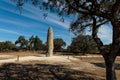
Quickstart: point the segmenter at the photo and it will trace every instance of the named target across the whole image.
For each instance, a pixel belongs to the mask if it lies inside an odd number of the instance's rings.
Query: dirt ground
[[[50,57],[45,57],[45,54],[39,54],[35,52],[12,52],[10,53],[0,53],[0,80],[105,80],[105,68],[104,61],[102,57],[98,55],[94,55],[80,56],[71,56],[55,55],[54,57],[48,58]],[[120,58],[119,56],[116,60],[116,69],[117,79],[120,80]],[[17,61],[16,62],[18,54],[19,56],[19,61]]]

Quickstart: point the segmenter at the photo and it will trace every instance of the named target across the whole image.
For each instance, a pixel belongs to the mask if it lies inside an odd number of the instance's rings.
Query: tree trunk
[[[106,55],[104,58],[105,62],[106,70],[106,80],[118,80],[116,79],[115,66],[115,62],[114,64],[115,60],[116,57]]]
[[[117,55],[119,54],[119,50],[120,40],[120,24],[118,20],[119,19],[113,18],[111,19],[111,23],[113,27],[113,32],[112,36],[113,34],[112,43],[109,50],[106,50],[104,46],[102,41],[101,40],[98,36],[97,34],[98,32],[99,26],[96,25],[97,21],[96,23],[96,18],[93,17],[93,27],[92,32],[93,30],[92,34],[93,38],[97,44],[97,46],[104,58],[106,67],[106,80],[116,80],[116,76],[114,63]]]

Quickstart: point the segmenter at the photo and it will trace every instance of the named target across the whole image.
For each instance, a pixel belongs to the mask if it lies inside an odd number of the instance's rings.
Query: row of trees
[[[16,39],[15,43],[13,43],[10,41],[0,42],[0,50],[1,52],[8,51],[16,51],[23,50],[38,51],[39,50],[46,51],[47,48],[45,47],[47,47],[45,42],[44,44],[41,39],[37,36],[31,36],[28,40],[24,38],[26,37],[22,36],[19,36],[17,40]],[[63,41],[64,40],[60,38],[56,38],[55,40],[54,38],[54,49],[55,53],[57,51],[62,51],[66,45],[67,44]]]
[[[42,42],[38,36],[32,36],[28,39],[30,40],[26,40],[24,36],[19,36],[19,38],[15,41],[15,45],[19,46],[19,49],[24,50],[45,50],[45,46]]]
[[[18,47],[22,50],[31,50],[29,51],[33,50],[31,51],[36,50],[34,51],[41,50],[46,51],[47,48],[45,47],[47,47],[45,42],[44,44],[41,39],[37,36],[32,36],[28,39],[30,40],[26,40],[24,36],[18,36],[20,37],[16,40],[15,45],[20,46]],[[55,40],[54,38],[54,51],[59,51],[63,50],[63,49],[66,45],[67,44],[63,41],[64,40],[60,38],[56,38]]]
[[[93,53],[98,52],[98,50],[96,46],[96,44],[92,38],[91,36],[87,35],[81,35],[74,37],[72,40],[71,44],[68,46],[66,46],[66,43],[63,39],[59,38],[55,38],[54,41],[54,52],[63,51],[71,52],[76,53],[84,53],[82,54],[89,53]],[[41,39],[37,36],[31,36],[27,41],[24,36],[19,36],[17,40],[16,39],[15,43],[9,42],[11,41],[0,42],[0,51],[11,51],[9,50],[13,51],[24,50],[36,51],[40,50],[42,51],[46,51],[47,47],[45,42],[44,44]],[[106,46],[107,49],[109,46]]]
[[[13,50],[15,51],[18,50],[18,47],[10,41],[6,41],[4,42],[0,42],[0,52],[8,51]]]

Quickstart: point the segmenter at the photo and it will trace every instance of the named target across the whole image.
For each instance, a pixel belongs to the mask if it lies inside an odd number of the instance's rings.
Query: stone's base
[[[49,50],[46,55],[46,57],[50,57],[53,56],[53,50]]]

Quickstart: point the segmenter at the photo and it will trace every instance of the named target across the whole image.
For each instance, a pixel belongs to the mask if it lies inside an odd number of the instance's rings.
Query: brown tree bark
[[[96,20],[93,16],[93,27],[92,32],[93,30],[92,34],[93,38],[97,44],[98,48],[100,51],[100,52],[103,56],[105,62],[106,70],[106,80],[117,80],[115,70],[115,60],[117,56],[119,53],[119,49],[120,45],[119,47],[120,41],[120,28],[118,24],[119,24],[119,22],[114,20],[113,20],[112,24],[113,28],[113,40],[112,45],[109,51],[106,51],[103,45],[103,43],[99,37],[98,38],[98,34],[97,36],[99,26],[96,25]]]
[[[114,4],[113,2],[112,8],[107,11],[109,12],[104,11],[106,12],[100,11],[100,8],[96,6],[98,5],[98,4],[96,0],[92,1],[89,2],[91,2],[93,6],[95,6],[94,8],[90,8],[90,10],[85,6],[81,5],[83,6],[75,7],[73,2],[73,6],[72,3],[71,4],[70,0],[66,0],[67,4],[68,2],[69,8],[71,8],[77,12],[77,13],[84,14],[91,16],[92,19],[93,17],[93,21],[92,34],[93,38],[97,44],[97,46],[100,51],[100,52],[104,58],[106,67],[106,80],[116,80],[115,68],[114,64],[115,66],[115,60],[118,54],[120,54],[120,16],[119,18],[120,14],[119,16],[120,12],[120,0],[116,0]],[[101,17],[105,19],[110,22],[111,22],[113,32],[112,35],[113,39],[112,37],[112,44],[110,49],[108,50],[105,49],[104,46],[103,42],[101,40],[97,34],[98,32],[99,27],[104,24],[106,23],[101,23],[99,26],[97,23],[97,19],[95,19]],[[76,5],[78,4],[80,3],[76,3]],[[105,1],[103,0],[102,0],[103,2]],[[83,9],[80,9],[81,8]],[[95,17],[96,16],[98,17]]]
[[[114,55],[105,55],[104,57],[106,69],[106,80],[117,80],[115,70],[115,59],[117,58],[112,56]]]

